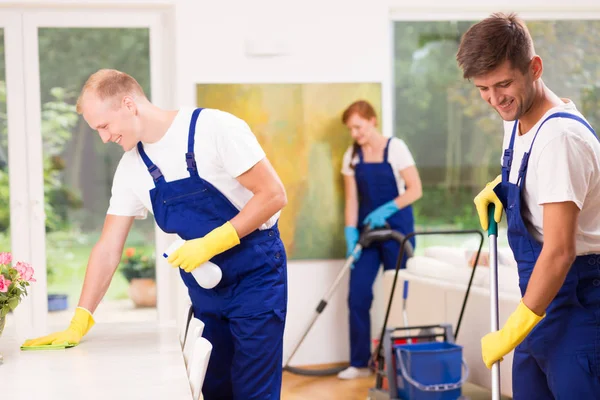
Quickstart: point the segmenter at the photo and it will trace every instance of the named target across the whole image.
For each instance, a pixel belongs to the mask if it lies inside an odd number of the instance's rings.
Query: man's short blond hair
[[[101,69],[90,76],[84,85],[77,101],[76,110],[78,114],[82,114],[82,100],[85,94],[89,92],[93,92],[102,100],[119,96],[130,95],[136,97],[140,96],[145,97],[144,91],[140,85],[133,77],[126,73],[112,69]]]

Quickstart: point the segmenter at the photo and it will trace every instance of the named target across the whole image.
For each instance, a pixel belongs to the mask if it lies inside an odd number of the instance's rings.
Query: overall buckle
[[[504,152],[502,168],[510,168],[512,164],[513,156],[513,149],[506,149]]]
[[[196,164],[194,154],[193,152],[190,152],[186,153],[186,161],[188,170],[192,169],[195,170],[196,168]]]
[[[529,157],[529,153],[527,152],[525,152],[522,159],[521,164],[519,171],[519,175],[522,175],[525,171],[527,169]]]
[[[153,164],[148,169],[148,170],[155,182],[157,181],[163,176],[161,171],[160,170],[157,166]]]

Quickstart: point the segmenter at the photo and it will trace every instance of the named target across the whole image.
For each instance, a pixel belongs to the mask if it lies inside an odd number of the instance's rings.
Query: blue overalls
[[[369,247],[362,250],[360,257],[355,263],[350,275],[349,296],[348,302],[349,306],[350,344],[351,351],[350,358],[351,366],[359,368],[367,367],[371,354],[371,345],[370,310],[373,298],[372,287],[382,262],[384,266],[384,270],[395,269],[400,248],[400,244],[392,240],[376,243]],[[367,215],[378,207],[400,195],[392,166],[388,161],[388,151],[391,138],[385,146],[383,162],[377,163],[366,163],[363,159],[362,149],[358,150],[359,163],[355,166],[355,177],[357,186],[359,206],[358,218],[359,230],[363,229],[362,223]],[[394,213],[387,221],[391,228],[406,235],[414,231],[414,219],[412,206],[408,206]],[[405,268],[407,256],[405,255],[401,264],[401,268]],[[413,237],[408,241],[415,247],[415,238]]]
[[[600,254],[577,257],[557,295],[546,311],[546,316],[515,349],[513,361],[513,399],[518,400],[553,399],[578,400],[600,399]],[[516,184],[508,182],[512,163],[514,140],[518,125],[516,120],[513,129],[509,147],[504,153],[502,172],[502,183],[494,189],[506,210],[508,226],[508,240],[518,266],[520,292],[524,296],[532,271],[543,246],[528,231],[522,218],[521,207],[522,189],[527,171],[528,162],[539,127],[528,152],[524,154]],[[594,130],[582,119],[570,113],[554,113],[541,123],[540,128],[549,119],[558,117],[574,119],[582,123],[595,135]]]
[[[180,268],[180,274],[188,289],[193,306],[194,316],[204,322],[205,326],[203,335],[213,346],[203,386],[203,392],[205,400],[222,399],[279,399],[281,386],[283,337],[287,305],[287,285],[286,254],[276,225],[270,229],[255,231],[242,239],[239,245],[212,258],[211,261],[222,268],[222,281],[214,289],[202,289],[192,275]],[[202,109],[197,109],[193,112],[189,129],[188,152],[182,156],[181,162],[186,162],[190,177],[167,183],[158,167],[147,156],[141,143],[136,146],[156,185],[150,192],[154,216],[159,227],[167,233],[175,233],[185,240],[189,240],[201,237],[235,217],[239,212],[229,200],[211,184],[199,176],[196,167],[194,152],[195,123]]]

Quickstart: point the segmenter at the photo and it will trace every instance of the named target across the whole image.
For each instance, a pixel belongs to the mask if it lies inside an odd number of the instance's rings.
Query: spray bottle
[[[217,265],[209,261],[207,261],[193,270],[191,273],[202,288],[211,289],[215,287],[220,281],[222,277],[222,271]],[[185,243],[185,240],[179,238],[175,240],[163,254],[165,259]]]

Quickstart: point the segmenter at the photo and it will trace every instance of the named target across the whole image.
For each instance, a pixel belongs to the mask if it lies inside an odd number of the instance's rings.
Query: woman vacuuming
[[[343,113],[342,120],[349,130],[354,142],[344,154],[342,172],[344,176],[345,196],[345,235],[348,258],[356,246],[361,231],[368,226],[372,229],[387,226],[406,235],[414,231],[414,220],[412,204],[422,196],[421,180],[412,156],[404,141],[396,137],[390,138],[383,137],[378,130],[377,117],[373,107],[366,101],[360,100],[350,105]],[[367,367],[371,353],[371,345],[370,309],[373,298],[372,286],[383,261],[384,270],[395,269],[401,246],[395,241],[391,240],[377,243],[355,255],[357,259],[351,272],[348,303],[349,307],[350,341],[350,367],[337,374],[340,379],[353,379],[370,375],[370,371]],[[405,268],[406,257],[404,257],[400,268]],[[413,237],[409,242],[415,247],[415,241]]]

